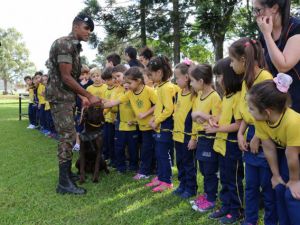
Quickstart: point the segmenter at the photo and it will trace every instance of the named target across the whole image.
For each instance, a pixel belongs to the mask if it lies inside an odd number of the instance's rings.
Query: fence
[[[25,100],[23,99],[29,98],[29,94],[27,93],[19,93],[19,120],[22,120],[22,117],[28,117],[28,113],[26,112],[27,113],[22,113],[22,99]]]

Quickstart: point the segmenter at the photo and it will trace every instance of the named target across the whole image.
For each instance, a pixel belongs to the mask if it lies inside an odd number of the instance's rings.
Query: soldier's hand
[[[92,96],[88,98],[88,99],[90,103],[90,105],[100,105],[102,103],[101,99],[95,96]]]
[[[82,96],[81,98],[82,104],[82,105],[84,108],[88,108],[90,104],[90,100],[89,102],[88,98]]]

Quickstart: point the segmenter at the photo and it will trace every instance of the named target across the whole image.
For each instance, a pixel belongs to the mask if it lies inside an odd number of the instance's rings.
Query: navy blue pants
[[[28,112],[29,120],[30,124],[37,126],[35,125],[37,125],[36,116],[37,109],[36,105],[32,104],[34,103],[29,103],[28,108]]]
[[[157,171],[158,179],[163,182],[169,183],[170,184],[172,183],[171,179],[172,175],[170,150],[174,145],[172,140],[168,141],[158,141],[156,138],[155,147],[155,153],[157,161]],[[159,135],[161,134],[157,134],[155,135]]]
[[[234,216],[238,216],[240,213],[243,207],[244,191],[243,187],[244,169],[242,158],[236,159],[226,156],[219,155],[219,161],[220,181],[222,188],[220,192],[220,199],[222,203],[222,209],[227,212]],[[241,150],[236,149],[239,151]]]
[[[45,109],[45,104],[41,104],[39,110],[38,109],[39,117],[39,124],[41,128],[41,129],[45,129],[46,124]]]
[[[300,200],[298,200],[294,199],[290,192],[290,190],[286,188],[287,187],[281,184],[278,184],[275,188],[277,212],[280,225],[294,225],[299,224],[300,218]],[[285,151],[281,149],[278,149],[277,154],[278,152],[278,162],[281,178],[287,183],[289,180],[289,173],[286,156],[285,155]]]
[[[197,187],[196,172],[197,174],[196,165],[195,154],[195,150],[188,150],[188,143],[182,143],[175,141],[176,157],[176,163],[178,170],[178,179],[180,183],[179,188],[183,189],[183,190],[193,194],[197,194]]]
[[[113,123],[111,123],[105,122],[103,131],[104,145],[104,150],[103,152],[105,159],[110,159],[112,164],[115,164],[115,158],[114,143],[115,131],[115,127]]]
[[[204,193],[208,194],[207,195],[207,200],[211,202],[215,202],[217,197],[218,189],[218,178],[217,174],[218,170],[218,161],[205,161],[199,160],[199,169],[203,177],[204,189]]]
[[[289,189],[286,189],[285,194],[285,201],[287,206],[289,218],[290,220],[290,224],[293,225],[298,225],[300,221],[300,200],[294,199]]]
[[[129,169],[133,171],[137,171],[138,167],[138,150],[137,146],[138,142],[138,135],[137,131],[121,131],[115,130],[115,148],[114,146],[115,152],[116,166],[118,171],[123,172],[127,171],[125,152],[126,145],[128,147],[129,157]]]
[[[154,158],[155,153],[154,150],[154,143],[155,141],[153,135],[153,131],[151,130],[147,131],[140,131],[141,133],[142,139],[142,143],[140,155],[140,168],[139,173],[141,174],[148,175],[146,176],[150,175],[152,163]]]
[[[245,221],[249,223],[256,224],[258,220],[260,189],[261,189],[262,194],[264,202],[264,212],[265,210],[264,219],[264,225],[276,225],[278,221],[277,216],[275,198],[275,193],[272,188],[271,181],[272,173],[268,167],[259,166],[255,166],[246,162],[245,167],[246,186],[245,191],[245,206],[246,204],[245,213]]]
[[[207,138],[199,136],[198,139],[196,154],[196,157],[199,162],[199,168],[201,173],[204,178],[203,179],[204,187],[204,191],[207,195],[207,199],[211,202],[215,202],[217,197],[218,189],[218,178],[217,173],[219,168],[218,161],[218,155],[213,149],[214,139]],[[215,136],[215,134],[204,134],[206,133],[202,131],[198,133],[201,135],[211,136]]]
[[[45,129],[51,132],[51,133],[55,133],[55,129],[54,124],[51,113],[51,110],[46,110],[45,113]]]

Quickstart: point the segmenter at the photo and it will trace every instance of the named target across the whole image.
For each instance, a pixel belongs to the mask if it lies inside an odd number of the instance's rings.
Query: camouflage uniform
[[[70,160],[72,160],[72,149],[73,141],[75,141],[76,133],[74,123],[73,111],[75,104],[75,99],[76,95],[67,85],[63,83],[59,68],[59,63],[68,63],[72,64],[72,69],[71,74],[74,79],[78,80],[81,70],[80,56],[81,46],[80,42],[71,34],[69,36],[63,37],[56,40],[51,46],[49,58],[47,62],[47,65],[49,69],[49,78],[45,93],[46,95],[46,99],[50,102],[51,110],[56,130],[59,136],[58,151],[58,159],[60,164]]]

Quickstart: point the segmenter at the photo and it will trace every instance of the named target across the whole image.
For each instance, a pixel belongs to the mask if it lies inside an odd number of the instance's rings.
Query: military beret
[[[85,23],[87,25],[88,25],[92,32],[94,29],[94,23],[90,16],[89,16],[85,14],[81,13],[82,14],[79,14],[75,17],[73,22],[77,21],[81,21]]]

